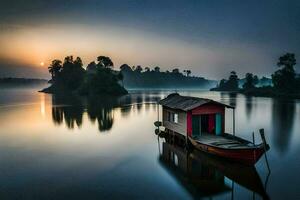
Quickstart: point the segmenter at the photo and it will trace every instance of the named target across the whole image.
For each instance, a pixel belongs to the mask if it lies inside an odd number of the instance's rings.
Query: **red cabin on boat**
[[[204,134],[222,135],[225,130],[225,108],[234,108],[234,107],[218,102],[208,99],[192,97],[182,96],[176,93],[168,95],[168,97],[160,101],[163,108],[163,114],[162,125],[168,130],[182,135],[192,137],[196,137]]]

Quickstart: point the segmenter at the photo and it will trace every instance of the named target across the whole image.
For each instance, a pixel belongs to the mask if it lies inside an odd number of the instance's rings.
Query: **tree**
[[[158,66],[157,65],[154,69],[155,72],[160,72],[160,67]]]
[[[64,64],[71,63],[73,63],[73,56],[72,55],[70,56],[66,56],[64,60]]]
[[[127,64],[122,64],[120,67],[120,69],[123,73],[123,71],[126,72],[132,71],[131,67]]]
[[[135,69],[136,72],[141,73],[143,69],[139,64]]]
[[[82,68],[83,67],[83,63],[81,58],[79,57],[77,57],[73,63],[75,68]]]
[[[95,73],[97,68],[97,66],[95,62],[96,61],[93,61],[89,63],[86,69],[87,71],[87,72],[91,73]]]
[[[183,72],[185,73],[188,78],[191,73],[191,70],[184,70]]]
[[[222,79],[219,84],[219,88],[221,89],[225,87],[226,81],[226,79]]]
[[[279,58],[279,62],[277,64],[279,67],[284,66],[284,68],[288,69],[286,70],[294,71],[294,66],[296,65],[296,61],[295,54],[291,53],[286,53],[286,54],[282,56]]]
[[[258,82],[258,78],[257,76],[253,76],[253,74],[251,73],[247,73],[245,76],[245,83],[243,84],[243,88],[247,90],[247,89],[251,89],[256,87],[255,86]]]
[[[238,88],[238,80],[239,80],[237,75],[235,71],[233,71],[230,73],[229,80],[228,79],[227,83],[228,90],[233,90],[231,91],[238,90],[239,86]]]
[[[98,56],[97,59],[98,63],[97,66],[101,68],[112,68],[114,65],[112,61],[109,57],[103,56]]]
[[[55,61],[54,59],[48,68],[49,72],[51,75],[52,82],[53,81],[55,81],[54,78],[55,80],[58,75],[62,67],[62,61],[61,61],[57,59],[55,59]]]
[[[78,57],[74,60],[72,55],[70,56],[65,57],[63,65],[61,72],[60,82],[62,83],[62,86],[71,90],[76,90],[81,84],[83,80],[85,71],[83,68],[83,64],[81,59],[82,58]]]
[[[278,67],[283,67],[275,72],[272,76],[272,81],[275,89],[282,91],[288,91],[290,92],[296,90],[297,86],[296,85],[296,75],[294,67],[296,64],[296,59],[294,54],[292,53],[286,53],[286,54],[280,57],[278,63],[277,62]]]
[[[150,72],[150,68],[149,67],[145,67],[145,72]]]
[[[176,68],[172,70],[172,74],[173,73],[179,74],[179,70],[180,69]]]

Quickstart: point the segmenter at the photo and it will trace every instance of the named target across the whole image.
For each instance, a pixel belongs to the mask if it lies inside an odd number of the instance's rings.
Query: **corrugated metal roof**
[[[159,101],[159,104],[166,106],[173,109],[177,109],[185,111],[188,111],[198,107],[205,104],[209,103],[213,103],[217,104],[222,105],[228,108],[235,108],[232,106],[228,105],[209,99],[194,97],[186,96],[182,96],[177,93],[173,93],[169,95],[166,98]]]

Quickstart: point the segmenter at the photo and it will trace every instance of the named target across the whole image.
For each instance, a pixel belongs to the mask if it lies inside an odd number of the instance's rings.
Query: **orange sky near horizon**
[[[188,61],[193,61],[193,57],[201,58],[203,55],[208,56],[211,50],[198,48],[197,46],[193,47],[186,43],[169,38],[159,37],[148,33],[116,28],[112,27],[106,27],[100,28],[81,26],[68,27],[52,26],[48,27],[44,26],[38,27],[25,27],[6,32],[0,34],[0,42],[4,48],[0,52],[0,57],[5,59],[12,60],[16,62],[37,67],[47,67],[53,59],[57,58],[62,59],[67,55],[80,56],[86,65],[100,55],[105,55],[111,57],[117,66],[126,63],[134,65],[152,65],[152,67],[158,65],[169,66],[171,62],[176,66],[186,66]],[[44,61],[44,66],[39,65]],[[186,56],[179,56],[184,54]]]
[[[84,25],[67,25],[50,24],[46,25],[14,27],[5,31],[0,32],[0,42],[2,47],[0,50],[0,59],[8,60],[21,65],[47,69],[53,59],[59,59],[63,60],[65,56],[71,55],[81,57],[86,67],[89,62],[94,60],[100,55],[109,56],[113,61],[117,70],[121,64],[126,63],[130,65],[139,65],[152,68],[156,66],[160,66],[162,70],[170,70],[178,66],[180,70],[191,69],[193,75],[207,76],[209,78],[216,78],[215,74],[228,73],[228,66],[233,66],[231,70],[235,70],[235,66],[245,65],[244,61],[248,58],[248,64],[251,65],[252,57],[264,59],[259,49],[250,45],[230,43],[230,45],[225,47],[221,43],[217,46],[210,45],[210,46],[200,43],[190,43],[176,38],[172,38],[150,32],[141,31],[139,30],[107,25],[98,26]]]

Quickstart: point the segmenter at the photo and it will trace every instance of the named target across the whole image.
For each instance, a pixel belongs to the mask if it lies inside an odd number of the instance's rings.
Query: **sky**
[[[39,78],[49,78],[47,67],[53,59],[62,59],[67,55],[80,56],[86,65],[100,55],[109,56],[115,64],[117,70],[121,64],[138,65],[149,67],[161,66],[161,70],[170,70],[178,66],[181,70],[190,69],[193,75],[202,76],[212,79],[220,79],[228,76],[230,71],[235,70],[241,77],[250,72],[263,76],[270,76],[277,68],[276,64],[279,56],[288,52],[296,53],[296,58],[300,59],[300,1],[268,0],[235,1],[229,0],[178,0],[53,0],[49,1],[37,0],[1,0],[0,11],[0,77],[9,76]]]

